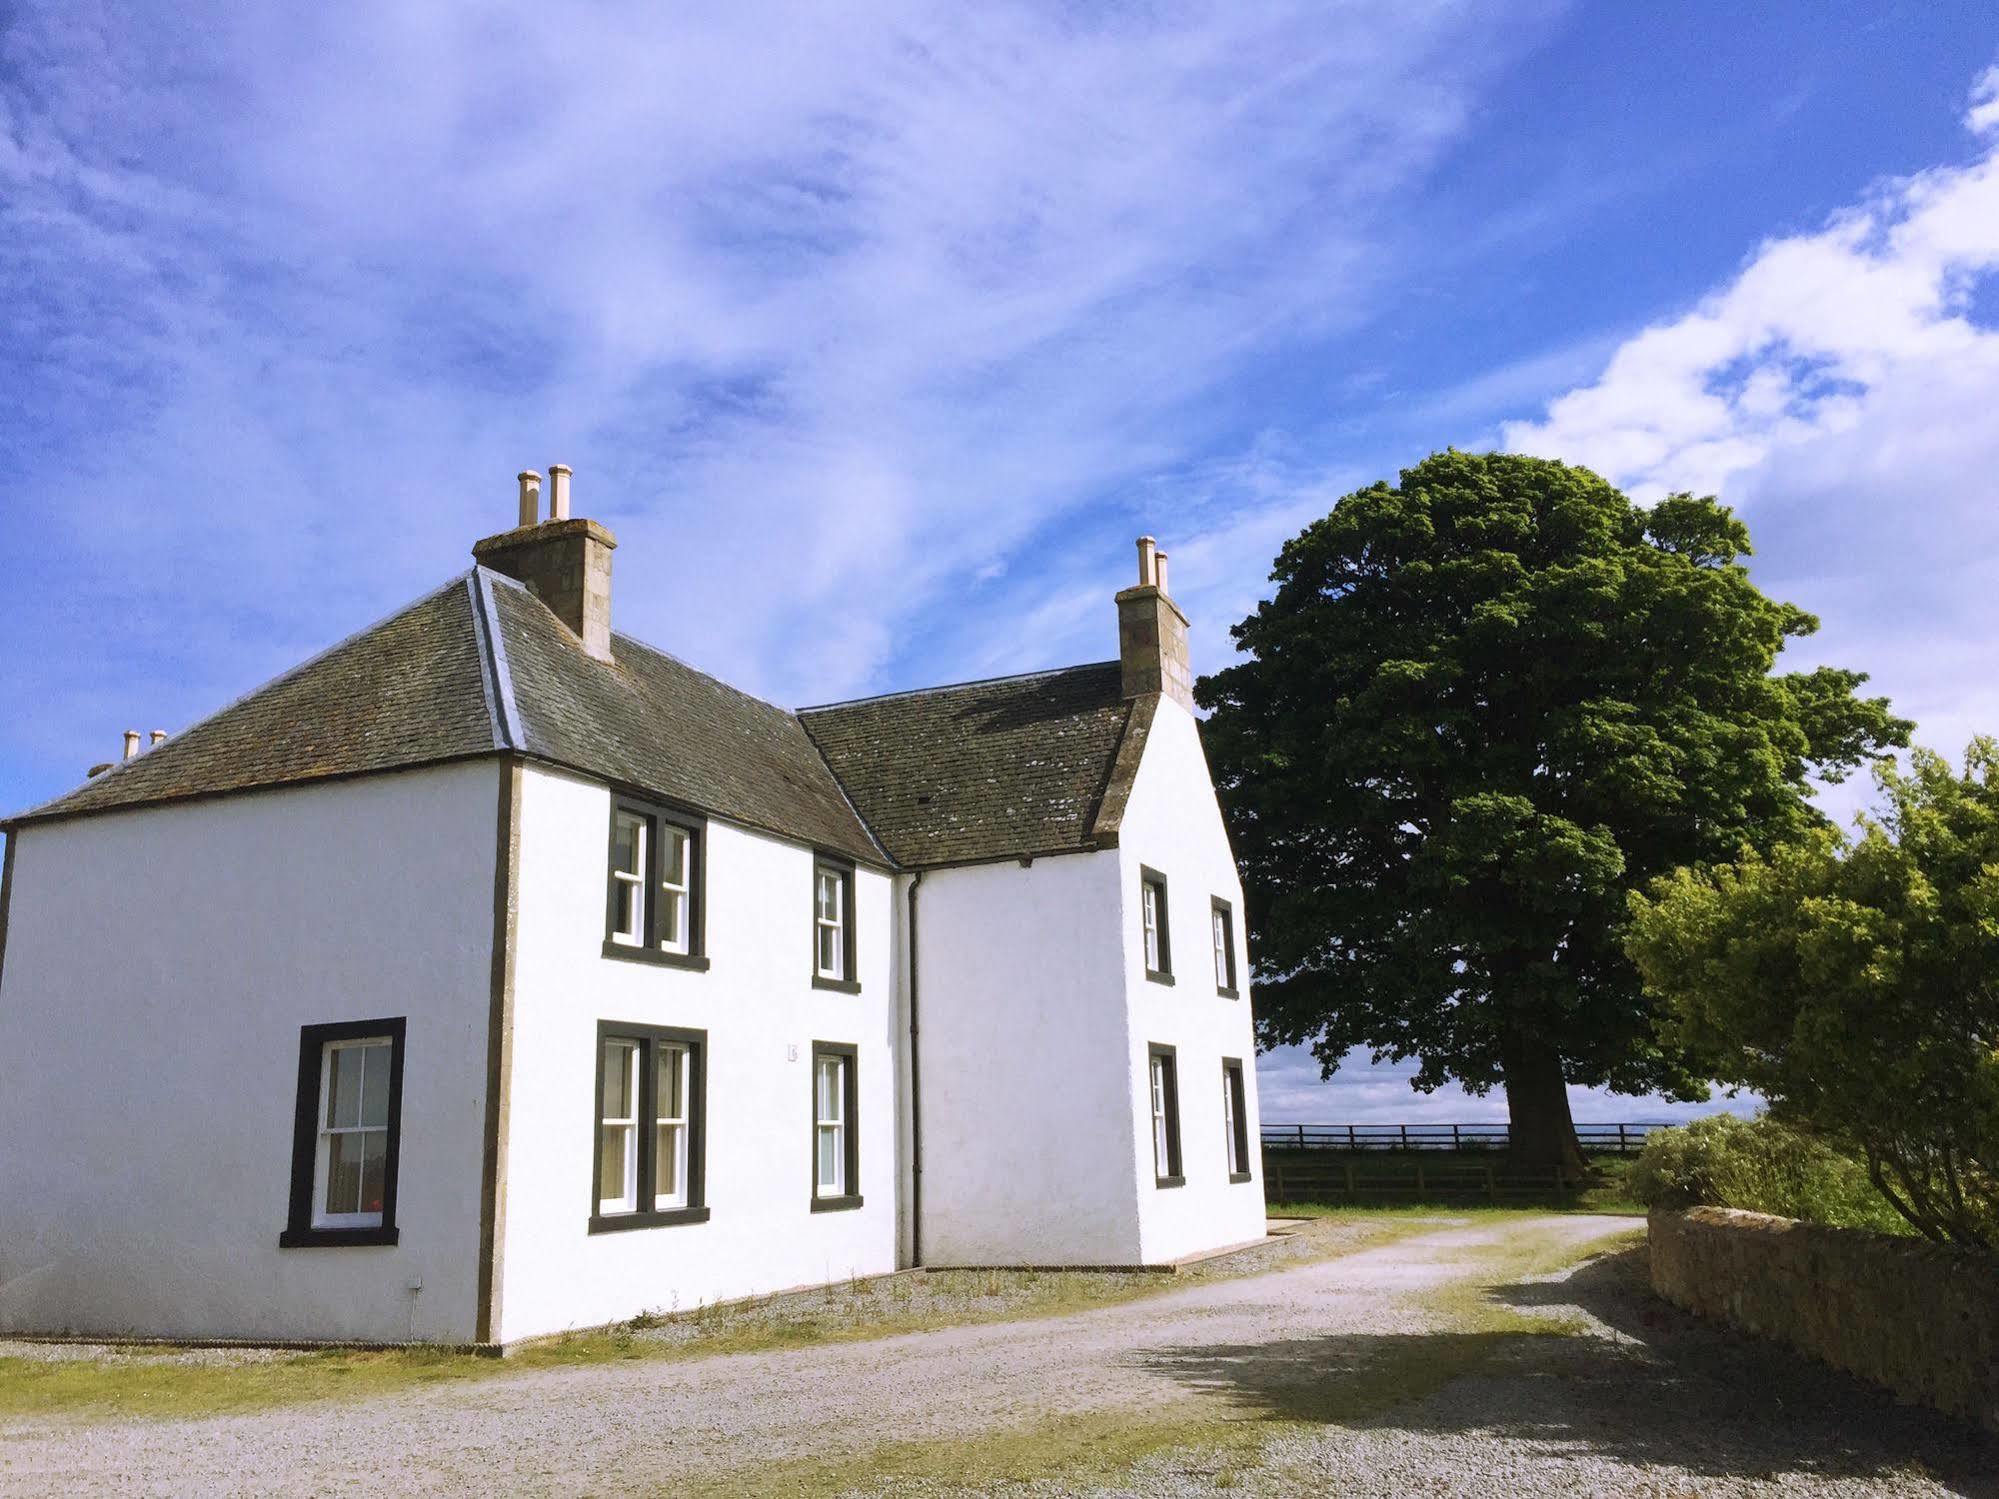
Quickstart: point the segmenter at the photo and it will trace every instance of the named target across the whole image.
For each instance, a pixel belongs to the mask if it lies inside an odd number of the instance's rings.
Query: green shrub
[[[1655,1131],[1649,1134],[1628,1178],[1631,1193],[1648,1208],[1675,1209],[1696,1206],[1739,1208],[1830,1225],[1909,1234],[1913,1229],[1871,1183],[1865,1165],[1807,1133],[1767,1117],[1748,1119],[1718,1114],[1680,1127]]]

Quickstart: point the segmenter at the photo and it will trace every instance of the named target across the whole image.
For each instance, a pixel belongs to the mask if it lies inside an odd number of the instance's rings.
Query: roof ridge
[[[1119,666],[1117,659],[1107,660],[937,685],[866,696],[797,708],[791,711],[798,715],[828,711],[832,709],[986,686],[1023,681],[1094,669]]]
[[[477,564],[466,577],[473,602],[473,620],[482,655],[482,688],[486,693],[495,749],[524,749],[526,745],[497,611],[491,592],[492,580],[500,576]]]
[[[396,619],[437,598],[462,582],[464,574],[455,574],[449,580],[394,609],[331,644],[291,668],[251,688],[186,726],[164,743],[171,744],[200,729],[262,693],[286,683]],[[88,788],[102,786],[124,769],[140,763],[159,751],[157,747],[150,747],[142,753],[117,762],[97,777],[87,777],[85,782],[0,821],[10,823],[37,816]]]

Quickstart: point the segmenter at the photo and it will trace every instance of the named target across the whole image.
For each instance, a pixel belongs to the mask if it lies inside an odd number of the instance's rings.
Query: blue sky
[[[281,15],[198,3],[125,9],[73,2],[15,7],[0,41],[0,511],[0,807],[19,809],[68,787],[130,727],[176,729],[464,567],[470,541],[509,522],[516,469],[571,463],[578,505],[619,533],[618,623],[757,692],[795,704],[1107,656],[1134,533],[1167,543],[1201,665],[1218,665],[1280,542],[1343,493],[1443,446],[1510,447],[1593,464],[1642,497],[1692,487],[1738,503],[1757,536],[1759,580],[1826,618],[1800,657],[1864,668],[1942,749],[1999,724],[1999,504],[1999,17],[1988,4],[948,6],[868,0],[839,8],[351,4]],[[1267,1118],[1486,1118],[1500,1101],[1410,1095],[1400,1069],[1348,1069],[1329,1087],[1296,1055],[1262,1062]],[[1581,1117],[1661,1117],[1656,1103],[1578,1098]]]

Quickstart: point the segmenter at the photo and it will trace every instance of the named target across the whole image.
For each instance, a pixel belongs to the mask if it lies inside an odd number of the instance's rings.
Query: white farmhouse
[[[0,897],[0,1332],[488,1344],[910,1265],[1151,1265],[1263,1235],[1242,896],[1192,715],[1185,620],[1166,592],[1165,557],[1141,540],[1139,584],[1118,594],[1120,660],[789,712],[754,699],[610,627],[610,532],[569,514],[567,469],[554,469],[544,520],[538,475],[522,475],[520,527],[477,543],[472,570],[207,719],[10,822]]]

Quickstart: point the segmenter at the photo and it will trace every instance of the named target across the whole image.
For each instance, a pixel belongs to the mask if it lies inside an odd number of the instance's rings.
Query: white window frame
[[[1163,1187],[1183,1185],[1178,1097],[1177,1056],[1175,1048],[1154,1044],[1148,1047],[1148,1083],[1154,1152],[1156,1185]]]
[[[1250,1153],[1254,1148],[1249,1134],[1247,1073],[1241,1059],[1224,1056],[1222,1060],[1223,1120],[1225,1132],[1225,1151],[1229,1180],[1233,1183],[1248,1181],[1251,1175]]]
[[[390,1093],[395,1062],[395,1039],[389,1034],[327,1041],[321,1048],[318,1100],[315,1115],[317,1121],[311,1226],[316,1230],[332,1230],[378,1228],[384,1223],[383,1210],[329,1211],[326,1206],[334,1137],[381,1135],[383,1147],[384,1196],[386,1201],[391,1121]],[[381,1049],[383,1117],[382,1124],[336,1125],[330,1117],[335,1101],[331,1090],[334,1056],[341,1051]],[[364,1057],[358,1099],[365,1101],[369,1076],[373,1069],[370,1059]]]
[[[654,1145],[652,1210],[671,1211],[688,1207],[691,1075],[691,1047],[684,1042],[662,1040],[654,1042],[652,1063],[655,1081],[653,1117]],[[659,1082],[664,1063],[671,1068],[678,1108],[669,1114],[665,1100],[660,1097]],[[675,1189],[670,1193],[658,1192],[662,1160],[671,1160]],[[671,1140],[663,1137],[670,1130]]]
[[[813,972],[815,978],[838,982],[849,982],[848,962],[852,872],[842,867],[820,862],[814,865],[813,908]],[[832,893],[832,915],[827,915],[825,895],[829,888]],[[831,944],[832,960],[828,965],[825,955],[828,940]]]
[[[1147,979],[1170,986],[1174,981],[1172,972],[1173,948],[1170,926],[1171,905],[1166,875],[1149,867],[1140,866],[1141,898],[1142,958]]]
[[[637,1189],[639,1140],[638,1131],[641,1109],[642,1063],[646,1049],[638,1037],[612,1036],[602,1039],[598,1096],[598,1127],[596,1143],[599,1165],[597,1213],[602,1216],[632,1213],[638,1210]],[[618,1130],[624,1134],[623,1167],[618,1196],[606,1195],[611,1184],[602,1180],[601,1170],[608,1131]],[[605,1114],[605,1091],[614,1047],[623,1051],[626,1113],[622,1117]]]
[[[611,876],[620,893],[619,908],[631,919],[623,925],[613,920],[609,940],[620,945],[635,947],[644,946],[647,923],[648,876],[652,819],[641,813],[618,806],[614,811],[615,827],[630,822],[635,828],[632,844],[636,869],[628,870],[612,867]]]
[[[815,1195],[821,1198],[837,1198],[849,1195],[847,1177],[847,1107],[849,1058],[841,1054],[814,1051],[814,1133]],[[832,1077],[832,1111],[828,1114],[823,1083],[829,1069]],[[833,1178],[829,1182],[825,1174],[825,1143],[832,1144]]]
[[[694,839],[691,830],[671,822],[660,822],[657,826],[659,838],[660,898],[658,909],[658,925],[663,931],[668,913],[673,912],[677,936],[672,938],[662,935],[657,944],[663,952],[685,955],[691,953]],[[678,850],[680,879],[676,882],[666,877],[669,851]]]

